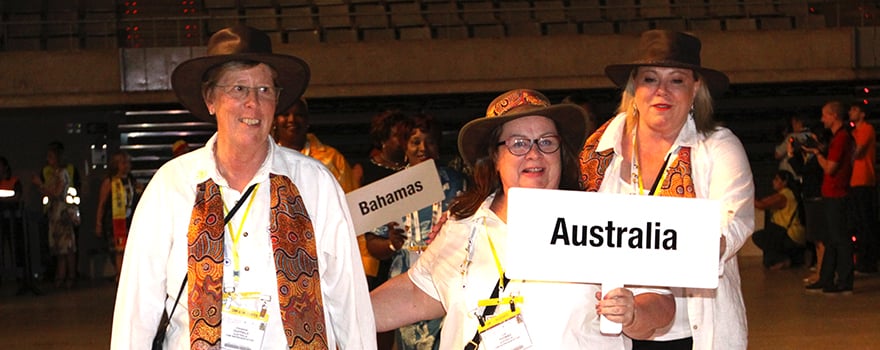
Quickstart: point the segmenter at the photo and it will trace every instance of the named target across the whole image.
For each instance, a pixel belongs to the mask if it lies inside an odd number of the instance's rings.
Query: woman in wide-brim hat
[[[164,310],[170,314],[170,326],[159,330],[167,336],[159,343],[166,348],[234,348],[277,349],[282,348],[375,349],[375,331],[366,283],[344,195],[333,176],[319,161],[275,144],[269,135],[276,111],[285,109],[299,98],[308,83],[309,67],[298,57],[273,53],[268,35],[252,28],[240,25],[217,31],[208,42],[207,55],[180,63],[172,75],[172,87],[183,105],[199,118],[217,123],[217,133],[200,148],[170,160],[155,173],[135,210],[116,299],[111,349],[148,349]],[[262,315],[253,319],[241,315]]]
[[[650,30],[642,34],[635,61],[607,66],[606,75],[623,90],[617,115],[590,136],[581,153],[582,187],[587,191],[713,199],[721,202],[722,211],[718,228],[707,228],[706,235],[721,231],[719,268],[722,272],[717,289],[673,289],[676,299],[675,319],[667,331],[652,334],[648,341],[664,341],[662,345],[674,349],[745,349],[747,344],[747,329],[736,254],[754,229],[754,187],[749,163],[741,143],[730,130],[718,126],[712,117],[712,96],[721,94],[730,82],[725,73],[702,66],[700,57],[701,41],[690,34],[663,30]],[[634,341],[634,349],[655,345]],[[670,271],[671,275],[688,271]]]
[[[216,83],[206,76],[207,72],[229,62],[245,62],[265,64],[273,70],[273,82],[272,87],[280,89],[275,103],[277,111],[287,110],[304,92],[310,79],[310,71],[308,66],[302,59],[290,55],[273,53],[270,38],[260,31],[243,25],[239,25],[218,31],[210,38],[207,48],[206,56],[194,58],[183,62],[174,69],[171,79],[172,87],[181,103],[197,117],[210,122],[215,122],[215,117],[205,104],[210,91]]]
[[[485,117],[471,121],[460,130],[458,145],[464,161],[474,168],[474,182],[450,207],[451,219],[445,223],[437,237],[406,274],[396,276],[372,292],[373,305],[379,331],[393,329],[416,321],[445,317],[440,336],[440,349],[474,349],[483,337],[476,334],[480,322],[476,316],[485,314],[488,319],[512,308],[507,304],[499,306],[493,311],[480,306],[479,301],[489,299],[502,277],[495,262],[507,259],[530,259],[506,255],[507,219],[507,191],[513,187],[540,188],[545,189],[574,188],[578,176],[574,152],[580,148],[586,135],[593,129],[583,108],[572,104],[552,105],[545,96],[535,90],[517,89],[502,94],[490,104]],[[614,322],[624,323],[624,332],[641,332],[660,323],[667,323],[673,309],[671,297],[649,293],[644,297],[665,299],[668,315],[657,319],[654,310],[641,309],[636,311],[633,291],[621,288],[610,291],[608,298],[598,301],[599,286],[590,284],[559,283],[519,280],[506,280],[498,297],[518,296],[515,308],[520,312],[529,335],[517,334],[519,342],[527,339],[534,349],[575,349],[582,348],[625,349],[626,341],[621,335],[604,335],[599,332],[599,315],[604,315]]]

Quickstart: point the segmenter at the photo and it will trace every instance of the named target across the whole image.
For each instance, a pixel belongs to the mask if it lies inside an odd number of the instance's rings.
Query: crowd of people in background
[[[725,73],[700,65],[700,39],[678,31],[650,30],[642,34],[635,61],[607,66],[604,73],[622,90],[615,116],[598,115],[593,102],[576,93],[555,104],[540,92],[524,88],[507,91],[489,104],[486,114],[467,123],[457,136],[458,156],[441,160],[442,123],[426,112],[378,111],[369,124],[370,152],[357,164],[310,131],[309,104],[304,96],[310,77],[308,65],[298,57],[273,53],[264,32],[240,25],[221,30],[210,39],[207,56],[190,59],[175,68],[171,84],[181,103],[197,118],[217,124],[217,131],[204,147],[192,149],[185,139],[173,142],[169,159],[146,185],[132,176],[132,156],[122,150],[112,154],[97,194],[94,235],[108,246],[118,287],[111,348],[132,349],[154,341],[165,348],[310,346],[365,349],[477,349],[494,342],[484,324],[493,317],[516,313],[529,331],[514,337],[519,345],[541,348],[685,349],[747,349],[747,327],[736,255],[750,237],[763,252],[763,264],[769,271],[804,266],[813,269],[803,280],[807,293],[852,294],[855,274],[877,274],[880,248],[877,225],[876,139],[865,104],[829,101],[821,108],[821,130],[809,128],[811,117],[799,114],[787,116],[787,131],[774,152],[780,164],[772,179],[772,193],[756,200],[752,171],[739,138],[713,120],[713,103],[730,85]],[[720,202],[725,212],[718,250],[719,283],[716,289],[634,286],[603,291],[599,284],[512,280],[502,270],[507,236],[507,192],[512,187],[575,190],[601,193],[712,199]],[[77,260],[80,219],[76,189],[82,184],[77,168],[63,159],[63,145],[54,141],[48,148],[45,167],[30,180],[43,198],[45,221],[39,244],[52,259],[51,282],[56,289],[74,288],[78,277]],[[344,195],[430,160],[435,163],[444,198],[366,232],[355,232]],[[21,201],[22,185],[5,158],[0,157],[0,189],[13,194],[0,197],[3,215]],[[621,334],[600,333],[600,317],[622,325]],[[764,228],[752,234],[756,208],[767,212]],[[34,282],[26,277],[20,285],[40,293]],[[490,307],[489,299],[510,300]]]
[[[790,118],[790,127],[775,152],[780,170],[773,179],[774,194],[756,201],[756,208],[768,210],[767,226],[753,235],[755,243],[764,251],[764,265],[772,270],[805,264],[813,271],[804,280],[806,291],[830,294],[852,294],[855,274],[877,274],[878,262],[877,200],[875,167],[876,159],[876,131],[868,120],[868,107],[863,100],[848,104],[835,100],[824,103],[819,117],[823,129],[814,131],[808,127],[810,118],[803,115],[795,115]]]

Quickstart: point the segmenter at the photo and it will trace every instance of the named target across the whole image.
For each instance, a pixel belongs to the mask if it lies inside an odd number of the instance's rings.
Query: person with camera
[[[806,127],[807,123],[807,116],[800,114],[796,114],[791,117],[792,130],[798,131],[788,135],[783,142],[785,153],[783,160],[784,165],[780,165],[780,170],[787,170],[793,173],[795,182],[799,184],[796,194],[800,199],[802,205],[798,211],[798,217],[805,228],[806,250],[812,255],[807,263],[813,273],[804,278],[804,284],[811,284],[817,282],[824,252],[824,244],[814,238],[820,235],[818,231],[822,226],[824,214],[821,204],[821,189],[824,173],[814,154],[804,151],[802,145],[807,144],[820,149],[825,147],[818,137]]]
[[[848,112],[840,101],[830,101],[823,106],[821,119],[824,127],[831,131],[832,135],[826,152],[822,152],[819,147],[809,148],[805,146],[800,149],[814,155],[824,174],[821,189],[822,200],[820,202],[823,210],[819,215],[824,223],[813,232],[821,234],[813,238],[824,243],[825,248],[817,282],[805,286],[808,292],[822,292],[828,294],[851,294],[853,289],[853,262],[852,257],[853,249],[846,226],[845,199],[850,188],[850,178],[852,171],[853,142],[845,124]]]
[[[801,149],[800,144],[807,142],[815,136],[806,124],[806,117],[799,114],[792,114],[788,120],[789,125],[786,129],[785,137],[775,148],[774,152],[775,158],[779,160],[779,170],[784,170],[789,172],[795,176],[795,180],[799,180],[799,174],[793,166],[788,162],[795,155],[791,150],[797,150],[799,154]],[[794,144],[795,147],[789,147]]]

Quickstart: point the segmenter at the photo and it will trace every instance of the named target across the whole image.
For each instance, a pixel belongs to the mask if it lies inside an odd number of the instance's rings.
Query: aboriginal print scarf
[[[602,136],[610,123],[610,120],[594,132],[587,140],[579,157],[581,174],[580,183],[581,189],[590,192],[597,192],[601,186],[605,173],[613,158],[614,154],[613,149],[598,151],[596,149]],[[696,198],[692,175],[691,160],[691,147],[680,147],[677,156],[671,165],[667,167],[665,178],[656,191],[656,195],[661,196],[692,198]]]
[[[289,349],[328,349],[318,266],[316,245],[312,223],[297,188],[287,177],[271,174],[270,179],[271,187],[270,222],[269,226],[275,264],[282,321]],[[191,349],[220,349],[224,242],[223,203],[218,185],[210,179],[199,185],[188,233],[189,256],[188,261],[190,335]]]

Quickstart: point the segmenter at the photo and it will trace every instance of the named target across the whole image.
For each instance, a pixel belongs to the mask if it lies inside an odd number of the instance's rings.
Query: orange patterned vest
[[[271,216],[269,226],[274,257],[282,322],[289,349],[328,349],[314,231],[313,226],[297,188],[287,177],[271,174],[270,179]],[[224,230],[223,207],[219,186],[210,179],[198,185],[188,233],[189,256],[188,261],[188,294],[191,349],[220,349],[223,269],[224,252],[223,241]]]
[[[586,141],[579,158],[581,177],[579,182],[581,189],[590,192],[597,192],[601,186],[605,173],[613,158],[614,154],[613,149],[596,151],[598,144],[611,121],[608,121],[593,133]],[[696,198],[692,176],[691,165],[691,147],[681,147],[673,163],[669,166],[664,180],[655,191],[658,196]]]

